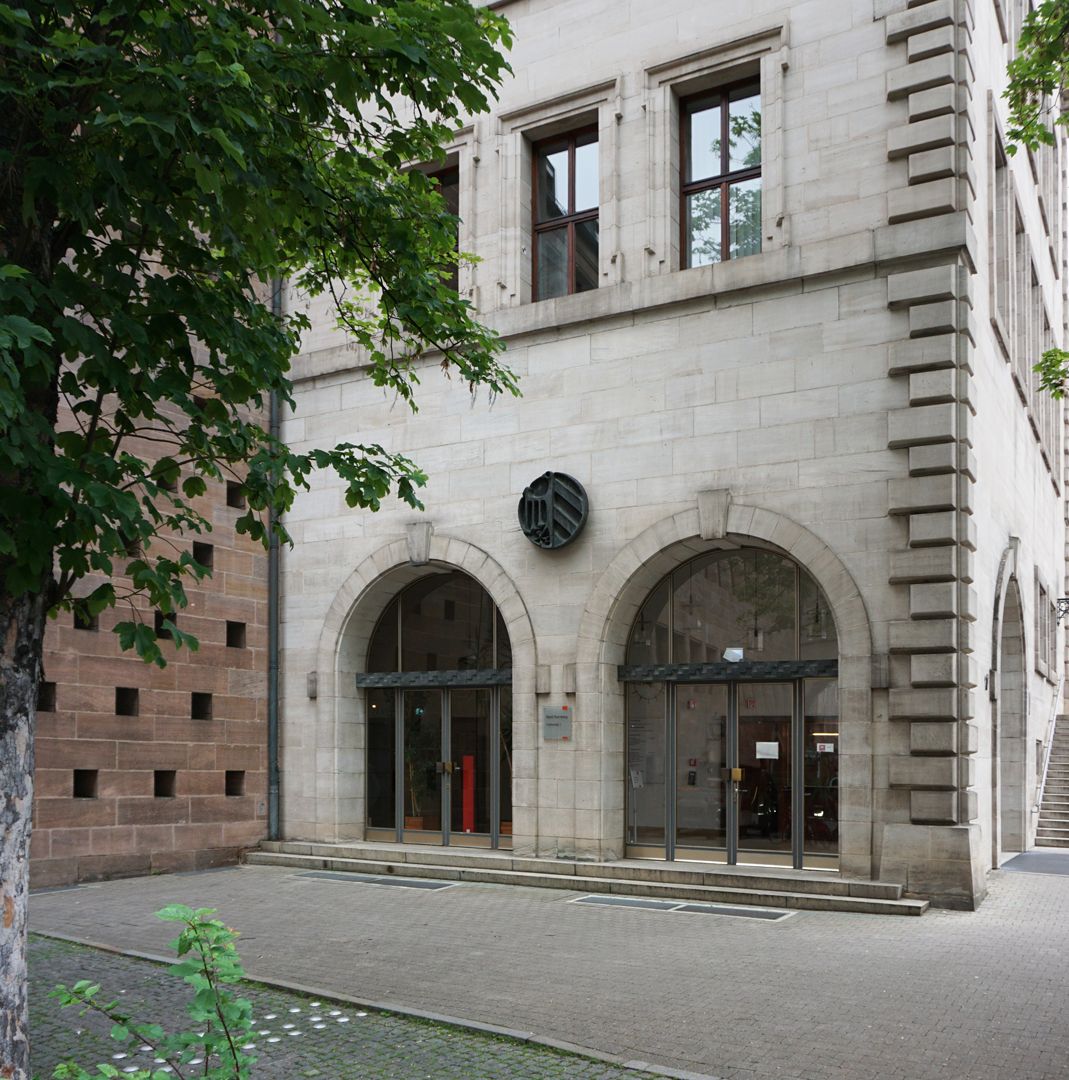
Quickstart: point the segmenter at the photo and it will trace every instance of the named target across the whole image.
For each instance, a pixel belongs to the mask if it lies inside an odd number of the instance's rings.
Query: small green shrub
[[[255,1057],[241,1050],[251,1032],[252,1004],[225,989],[242,981],[244,974],[235,945],[236,932],[212,917],[214,909],[192,909],[182,905],[169,905],[155,914],[162,920],[181,923],[184,929],[171,944],[179,960],[167,970],[191,986],[195,994],[186,1009],[191,1021],[191,1030],[168,1035],[159,1024],[140,1022],[120,1010],[118,1001],[102,1002],[101,986],[85,979],[68,988],[60,984],[50,995],[64,1007],[81,1006],[81,1014],[98,1013],[112,1021],[111,1037],[122,1045],[134,1040],[153,1048],[155,1058],[164,1060],[135,1073],[121,1073],[112,1065],[100,1064],[91,1072],[72,1062],[59,1065],[53,1074],[54,1080],[93,1080],[100,1077],[120,1077],[139,1080],[185,1080],[195,1075],[213,1080],[247,1080]]]

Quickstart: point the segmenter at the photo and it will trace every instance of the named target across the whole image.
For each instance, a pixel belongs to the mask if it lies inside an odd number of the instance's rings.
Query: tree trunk
[[[42,648],[47,600],[43,591],[16,597],[0,595],[0,825],[3,831],[0,840],[0,1077],[25,1080],[30,1077],[27,1002],[27,899],[29,884],[29,852],[33,787],[35,714],[42,669]]]

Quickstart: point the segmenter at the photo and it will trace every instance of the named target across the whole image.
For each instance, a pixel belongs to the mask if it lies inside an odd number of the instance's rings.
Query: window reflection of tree
[[[709,554],[680,567],[653,591],[640,610],[629,639],[628,664],[720,662],[727,647],[742,647],[747,659],[774,660],[834,658],[837,654],[837,640],[833,618],[825,597],[810,575],[782,556],[763,549],[752,548]],[[669,618],[672,649],[668,654]]]
[[[688,266],[698,266],[758,253],[761,247],[761,180],[759,176],[730,182],[726,181],[687,197]],[[761,114],[758,96],[731,102],[728,123],[729,135],[727,173],[759,169],[761,164]],[[709,143],[709,153],[717,161],[723,158],[721,140],[718,136]],[[728,252],[723,251],[723,215],[728,215]],[[726,195],[728,206],[723,206]]]

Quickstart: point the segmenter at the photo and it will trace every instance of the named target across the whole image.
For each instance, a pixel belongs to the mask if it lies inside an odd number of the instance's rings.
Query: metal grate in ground
[[[338,882],[343,882],[391,886],[436,891],[452,888],[457,883],[431,880],[360,874],[347,872],[309,871],[294,875],[300,878],[315,878]]]
[[[1033,850],[1018,855],[1004,863],[999,869],[1006,871],[1063,876],[1069,876],[1069,851],[1051,851]]]
[[[660,911],[670,911],[746,918],[767,921],[781,921],[797,913],[788,910],[714,904],[694,903],[685,901],[657,900],[639,898],[611,896],[593,894],[576,898],[567,902],[599,906],[636,908]]]

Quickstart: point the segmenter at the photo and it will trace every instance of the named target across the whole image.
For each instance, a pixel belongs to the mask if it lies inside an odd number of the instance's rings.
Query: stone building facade
[[[910,893],[967,908],[983,898],[987,870],[1034,839],[1036,782],[1062,673],[1053,601],[1064,576],[1062,407],[1037,392],[1030,366],[1045,345],[1065,342],[1064,143],[1036,155],[1005,150],[1004,73],[1024,11],[1020,0],[632,0],[518,0],[497,4],[514,28],[513,72],[494,111],[459,131],[449,154],[461,216],[459,247],[481,260],[460,270],[460,290],[505,341],[524,396],[490,401],[427,370],[415,415],[377,392],[325,311],[291,292],[286,303],[310,308],[315,324],[295,365],[297,407],[283,434],[298,449],[350,438],[406,451],[430,474],[422,516],[394,503],[373,516],[347,510],[338,482],[320,476],[287,518],[296,546],[282,560],[282,836],[293,839],[372,839],[511,847],[517,855],[596,860],[635,857],[783,865],[902,883]],[[579,481],[590,502],[585,528],[567,547],[539,548],[521,530],[516,508],[526,488],[548,471]]]
[[[232,861],[267,834],[267,557],[261,545],[234,531],[242,500],[239,483],[210,482],[197,506],[214,528],[198,536],[173,538],[173,545],[213,568],[212,578],[187,584],[188,606],[174,616],[179,627],[200,639],[196,654],[163,642],[167,666],[162,670],[120,650],[113,624],[131,618],[131,610],[120,606],[88,621],[63,612],[46,628],[44,678],[38,707],[33,831],[31,843],[31,886],[42,887],[103,878],[202,868]],[[141,603],[136,617],[154,619]],[[97,582],[84,581],[81,588],[87,594]]]

